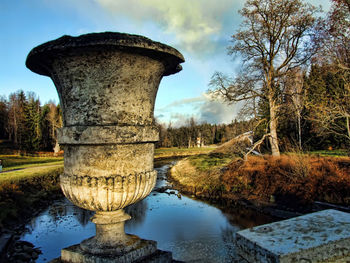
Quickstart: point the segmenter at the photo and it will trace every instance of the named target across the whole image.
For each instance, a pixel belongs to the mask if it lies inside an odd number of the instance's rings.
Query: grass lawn
[[[58,162],[48,163],[37,165],[34,167],[30,167],[26,169],[16,170],[0,173],[0,185],[1,183],[10,182],[14,182],[19,181],[23,179],[27,179],[31,178],[44,176],[50,174],[57,172],[63,172],[63,161]]]
[[[33,157],[14,155],[0,155],[1,161],[2,159],[3,171],[0,175],[0,183],[8,182],[10,181],[14,182],[20,180],[38,176],[42,176],[60,171],[61,169],[63,172],[63,157]]]
[[[26,166],[32,164],[39,164],[57,162],[61,162],[63,159],[63,157],[34,157],[15,155],[0,155],[0,159],[2,160],[3,171],[9,168],[13,169],[17,169],[21,166]]]
[[[155,158],[165,157],[180,156],[186,156],[200,154],[208,153],[215,149],[215,147],[203,147],[197,148],[199,147],[187,148],[182,148],[173,147],[169,148],[159,148],[155,149]]]
[[[327,157],[344,157],[349,156],[349,153],[344,149],[339,149],[335,150],[325,150],[313,151],[307,152],[312,155],[317,155]]]
[[[202,155],[198,155],[189,157],[190,162],[193,166],[201,171],[204,171],[217,168],[222,167],[226,165],[232,161],[233,157],[233,156],[225,154],[200,154]]]

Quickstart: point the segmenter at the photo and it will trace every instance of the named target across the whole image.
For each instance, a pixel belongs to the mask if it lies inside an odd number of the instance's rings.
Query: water
[[[231,262],[237,258],[233,242],[235,232],[241,229],[269,222],[273,219],[243,208],[238,208],[225,212],[206,203],[183,196],[177,197],[177,191],[171,189],[163,193],[152,192],[147,198],[125,209],[133,218],[126,222],[125,231],[145,239],[158,241],[158,248],[162,250],[171,251],[174,259],[189,262]],[[70,203],[67,199],[55,201],[48,209],[32,220],[21,239],[28,241],[41,248],[43,253],[36,262],[47,262],[60,256],[60,249],[80,242],[85,239],[95,235],[95,225],[88,220],[94,213],[79,208]],[[158,178],[156,187],[167,186],[166,173],[171,164],[166,164],[157,169]],[[175,194],[170,194],[170,191],[175,191]]]

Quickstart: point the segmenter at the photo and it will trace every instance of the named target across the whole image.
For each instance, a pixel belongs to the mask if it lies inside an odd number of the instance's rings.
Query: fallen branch
[[[265,134],[264,135],[260,140],[253,144],[252,148],[250,148],[250,149],[244,156],[244,160],[247,160],[248,155],[255,150],[255,148],[261,145],[267,137],[269,137],[272,135],[269,133]]]

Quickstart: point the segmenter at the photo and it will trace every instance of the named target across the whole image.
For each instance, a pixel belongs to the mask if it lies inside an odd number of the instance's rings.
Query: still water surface
[[[234,234],[239,230],[273,221],[273,219],[244,208],[233,208],[225,212],[209,204],[183,196],[177,196],[177,191],[171,189],[163,193],[153,192],[145,199],[125,209],[133,218],[126,222],[125,231],[145,239],[158,241],[158,248],[162,250],[171,251],[174,259],[189,262],[233,262],[236,258],[235,249],[233,244]],[[95,225],[88,220],[94,213],[79,208],[70,203],[66,198],[55,202],[45,211],[35,218],[27,226],[27,230],[20,239],[33,243],[36,247],[40,247],[43,253],[36,262],[47,262],[60,256],[60,249],[78,243],[85,239],[95,235]],[[171,162],[155,169],[159,172],[156,188],[167,185],[166,174],[171,164]],[[170,194],[170,191],[175,191],[175,194]]]

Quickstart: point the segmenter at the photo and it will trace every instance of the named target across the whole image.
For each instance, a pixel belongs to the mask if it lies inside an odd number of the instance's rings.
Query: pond
[[[260,214],[245,208],[231,208],[225,212],[210,204],[181,195],[171,188],[162,193],[154,191],[145,199],[125,209],[133,218],[126,222],[125,229],[126,233],[134,234],[142,238],[157,241],[159,249],[173,252],[173,259],[188,262],[231,262],[237,259],[233,242],[235,232],[245,228],[266,223],[272,222],[273,218]],[[26,226],[27,230],[23,234],[21,239],[32,243],[37,247],[41,247],[42,253],[36,262],[47,262],[60,256],[60,249],[80,242],[85,239],[95,235],[95,225],[88,220],[94,213],[76,207],[66,199],[55,201],[47,210],[36,217]],[[157,168],[158,174],[156,189],[169,185],[166,176],[168,170],[173,163],[169,161]]]

